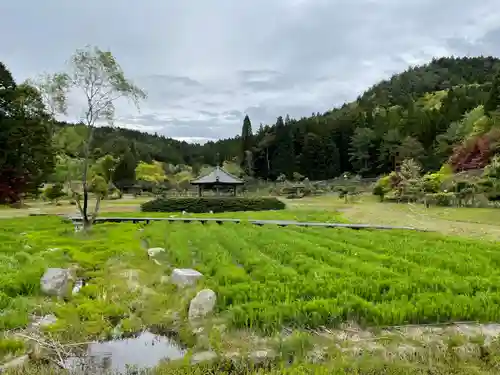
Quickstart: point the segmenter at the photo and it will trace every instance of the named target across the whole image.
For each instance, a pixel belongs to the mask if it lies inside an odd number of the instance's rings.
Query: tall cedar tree
[[[251,123],[250,119],[248,115],[246,115],[243,122],[241,138],[241,142],[242,148],[240,156],[240,165],[247,175],[250,175],[252,171],[251,158],[248,154],[252,151],[253,145],[253,135]]]

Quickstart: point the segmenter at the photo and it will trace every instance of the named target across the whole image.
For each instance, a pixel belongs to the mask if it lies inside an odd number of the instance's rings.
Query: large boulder
[[[204,276],[199,272],[193,269],[177,269],[177,268],[173,270],[171,277],[171,282],[176,285],[180,287],[192,286],[196,284],[197,280]]]
[[[204,317],[211,313],[214,309],[216,304],[216,296],[215,292],[209,289],[204,289],[197,293],[197,295],[191,300],[189,308],[188,315],[190,321],[196,320]]]
[[[73,273],[71,269],[55,268],[49,268],[44,274],[41,279],[40,284],[42,292],[48,295],[62,297],[66,296],[70,293],[71,289],[71,285],[74,279]]]

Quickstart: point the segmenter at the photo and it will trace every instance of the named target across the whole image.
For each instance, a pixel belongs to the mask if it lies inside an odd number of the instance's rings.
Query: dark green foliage
[[[277,120],[275,127],[275,140],[276,144],[271,161],[272,174],[275,178],[282,174],[291,179],[295,170],[295,162],[294,164],[295,157],[294,146],[292,134],[292,129],[290,125],[290,120],[288,119],[286,124],[285,124],[281,115]]]
[[[491,91],[490,91],[488,99],[485,104],[484,107],[485,114],[489,116],[491,116],[493,112],[494,112],[500,109],[500,71],[495,77],[492,84]]]
[[[445,207],[449,207],[454,205],[456,198],[456,197],[455,193],[451,192],[437,192],[439,193],[435,193],[427,194],[426,197],[427,203],[430,205],[435,205]]]
[[[113,173],[112,179],[114,184],[121,190],[128,188],[134,185],[135,181],[135,170],[138,164],[137,156],[134,152],[136,148],[131,148],[126,150],[124,154],[121,158],[116,167]]]
[[[60,198],[65,196],[65,194],[63,190],[63,185],[59,183],[55,184],[47,187],[44,192],[45,197],[50,201],[56,201]]]
[[[141,205],[142,212],[180,212],[184,211],[192,213],[223,212],[248,211],[281,210],[285,208],[285,204],[276,198],[252,198],[230,197],[188,197],[184,198],[160,198],[145,203]]]
[[[240,165],[248,176],[251,172],[251,157],[249,159],[249,151],[251,156],[251,152],[253,145],[253,135],[251,123],[250,119],[248,115],[246,115],[243,122],[242,132],[241,136],[242,148],[240,158],[241,162]]]
[[[51,139],[50,117],[46,111],[39,93],[32,87],[25,84],[21,85],[16,85],[10,73],[4,65],[0,63],[0,151],[0,203],[14,203],[20,201],[25,194],[36,192],[40,186],[52,172],[54,167],[54,154]]]

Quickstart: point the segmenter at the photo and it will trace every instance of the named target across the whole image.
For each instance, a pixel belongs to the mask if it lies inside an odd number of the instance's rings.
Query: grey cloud
[[[239,133],[244,115],[248,113],[254,125],[275,122],[277,116],[288,114],[294,117],[307,116],[314,112],[322,112],[354,98],[374,83],[404,69],[409,65],[425,63],[434,56],[500,54],[500,14],[497,0],[404,0],[216,0],[208,2],[203,0],[148,0],[138,3],[117,0],[76,2],[59,0],[16,0],[3,3],[0,33],[10,36],[1,41],[0,54],[17,79],[22,80],[41,72],[60,70],[73,50],[90,43],[111,49],[130,78],[149,93],[148,100],[142,104],[140,113],[123,102],[117,106],[118,124],[182,139],[219,138]],[[19,27],[20,19],[25,26]]]

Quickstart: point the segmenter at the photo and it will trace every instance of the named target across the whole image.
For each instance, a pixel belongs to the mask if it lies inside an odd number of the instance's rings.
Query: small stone
[[[191,364],[197,364],[206,362],[210,362],[215,360],[219,357],[218,356],[215,352],[211,351],[206,351],[202,352],[196,353],[191,357]]]
[[[275,357],[276,355],[273,351],[269,350],[258,350],[251,353],[250,353],[249,357],[250,361],[251,361],[256,364],[259,364]]]
[[[195,320],[199,318],[204,318],[214,310],[216,303],[216,296],[215,292],[209,289],[202,290],[191,300],[189,308],[188,315],[190,321]]]
[[[72,278],[70,269],[54,268],[49,268],[42,277],[40,282],[41,290],[47,295],[63,297],[67,295],[70,289],[71,278]]]
[[[156,248],[150,248],[147,250],[149,258],[150,257],[154,257],[158,255],[160,253],[165,252],[165,249],[163,248],[159,248],[160,247]]]
[[[77,280],[77,281],[74,286],[72,290],[72,294],[74,295],[78,294],[81,289],[84,285],[83,280]]]
[[[176,285],[180,287],[191,286],[195,285],[198,279],[200,279],[203,275],[199,272],[193,269],[174,269],[171,276],[171,282]]]
[[[32,324],[32,328],[43,328],[51,325],[56,323],[58,319],[55,315],[51,314],[49,314],[35,320]]]
[[[204,333],[204,328],[202,327],[197,327],[199,328],[194,328],[192,331],[193,334],[198,335]]]

